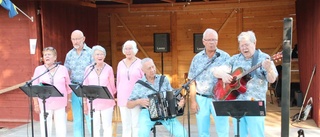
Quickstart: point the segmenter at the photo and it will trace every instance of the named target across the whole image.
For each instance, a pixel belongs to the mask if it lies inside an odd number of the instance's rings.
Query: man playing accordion
[[[141,61],[142,67],[142,71],[145,73],[141,80],[141,83],[137,82],[134,86],[132,93],[128,99],[127,108],[133,108],[138,105],[141,106],[141,111],[139,117],[139,129],[138,133],[139,137],[146,137],[150,136],[150,129],[154,126],[156,122],[160,122],[170,133],[176,137],[186,137],[187,133],[185,129],[179,121],[175,117],[165,118],[160,118],[157,120],[151,120],[149,108],[150,110],[150,104],[148,96],[157,93],[164,93],[168,91],[172,91],[173,90],[168,79],[165,77],[161,78],[161,75],[156,74],[156,68],[154,63],[151,58],[146,58]],[[184,104],[184,99],[181,99],[178,105],[180,109]],[[159,103],[161,104],[161,102],[156,102]]]

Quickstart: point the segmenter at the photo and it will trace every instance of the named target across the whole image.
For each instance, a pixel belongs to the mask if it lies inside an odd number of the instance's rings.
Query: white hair
[[[203,36],[203,40],[207,34],[212,33],[216,34],[218,37],[218,34],[214,29],[208,28],[204,31]]]
[[[106,51],[103,47],[99,45],[96,45],[92,47],[92,55],[94,55],[94,52],[97,50],[102,51],[106,57]]]
[[[128,40],[123,44],[122,49],[123,54],[125,54],[125,47],[128,45],[132,45],[132,49],[135,55],[136,54],[137,54],[138,51],[137,44],[135,41],[131,40]]]
[[[250,42],[255,43],[256,43],[257,40],[256,39],[255,33],[252,31],[248,31],[244,32],[241,32],[238,37],[238,42],[239,42],[245,39],[250,40]]]

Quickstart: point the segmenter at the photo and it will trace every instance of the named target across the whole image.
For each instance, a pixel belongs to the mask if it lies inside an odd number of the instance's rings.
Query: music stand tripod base
[[[43,110],[45,130],[45,135],[46,137],[48,136],[47,131],[47,117],[48,115],[46,111],[46,99],[48,99],[50,97],[63,97],[63,94],[60,93],[57,88],[53,85],[46,84],[44,85],[33,85],[30,87],[24,86],[19,88],[30,97],[37,97],[41,99],[42,99],[43,105]]]
[[[93,111],[94,113],[93,104],[93,100],[98,98],[105,99],[114,99],[112,95],[109,91],[107,87],[100,86],[94,85],[84,85],[80,86],[78,85],[70,84],[69,86],[75,93],[78,97],[84,97],[88,99],[90,104],[90,110],[91,132],[91,136],[93,137]]]

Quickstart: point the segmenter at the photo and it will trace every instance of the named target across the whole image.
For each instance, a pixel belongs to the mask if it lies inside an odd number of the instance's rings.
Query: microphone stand
[[[31,93],[28,94],[32,96],[29,97],[29,102],[32,102],[30,103],[30,107],[31,123],[32,133],[32,137],[34,137],[34,130],[33,115],[33,98],[32,100],[33,96],[32,93],[33,93],[32,90],[32,86],[31,86],[33,81],[34,81],[50,71],[51,70],[57,67],[60,63],[58,62],[59,63],[55,63],[55,66],[51,68],[46,70],[45,72],[33,79],[27,82],[26,82],[25,86],[29,87],[30,90],[29,90]],[[46,115],[48,114],[43,114]],[[47,137],[47,132],[46,135]]]
[[[188,111],[187,115],[188,121],[188,137],[190,137],[190,100],[189,95],[190,97],[189,93],[190,95],[190,88],[189,86],[191,82],[195,81],[196,78],[201,74],[202,74],[203,71],[207,69],[220,54],[217,54],[217,56],[215,56],[211,59],[213,60],[211,60],[206,63],[207,65],[194,77],[186,83],[182,85],[182,88],[181,88],[174,93],[177,97],[178,94],[180,94],[181,90],[184,89],[187,91],[185,96],[188,98],[187,104],[188,106],[187,111]]]
[[[83,98],[83,94],[82,90],[80,90],[81,94],[80,92],[81,97],[81,101],[82,115],[82,119],[83,133],[83,137],[85,137],[85,128],[84,119],[85,121],[84,114],[84,107]],[[88,74],[85,76],[81,83],[78,83],[78,86],[76,88],[77,90],[80,86],[82,88],[84,80],[85,80],[94,69],[94,66],[97,64],[95,63],[90,67],[92,67]],[[93,134],[92,132],[91,134]]]

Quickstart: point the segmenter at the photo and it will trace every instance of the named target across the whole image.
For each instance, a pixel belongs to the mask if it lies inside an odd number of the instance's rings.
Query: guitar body
[[[213,90],[213,93],[218,100],[235,100],[238,96],[238,95],[246,92],[246,86],[247,82],[251,79],[248,74],[258,68],[262,66],[262,62],[254,66],[245,72],[243,70],[241,67],[238,68],[232,72],[231,76],[233,76],[233,81],[229,84],[224,84],[222,80],[220,79],[218,79],[217,83]],[[272,56],[271,60],[275,60],[283,58],[282,57],[282,52],[280,52]]]
[[[213,93],[218,100],[235,100],[240,93],[245,93],[246,91],[246,85],[248,80],[245,78],[241,78],[238,80],[236,80],[236,78],[237,76],[242,74],[243,73],[243,69],[242,68],[238,68],[231,74],[234,78],[234,81],[228,84],[224,84],[222,80],[223,79],[218,79],[218,81],[214,89]]]

